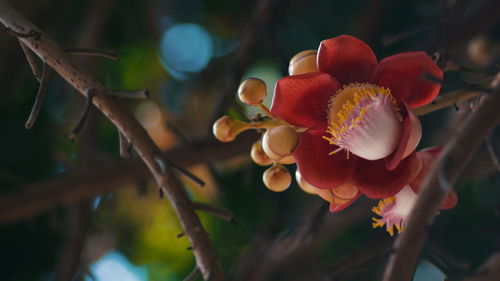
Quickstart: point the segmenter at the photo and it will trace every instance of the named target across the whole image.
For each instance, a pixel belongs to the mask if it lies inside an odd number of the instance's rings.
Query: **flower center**
[[[397,103],[391,94],[389,89],[366,83],[351,83],[340,90],[329,100],[328,125],[327,133],[330,135],[323,137],[331,143],[340,147],[329,154],[333,154],[343,149],[368,160],[374,160],[381,159],[389,155],[396,150],[401,136],[402,128],[402,118],[398,111]]]
[[[396,196],[380,200],[377,206],[372,208],[372,211],[382,218],[372,218],[374,222],[372,225],[374,228],[378,227],[382,227],[385,225],[388,233],[393,237],[394,231],[394,226],[397,230],[399,234],[404,227],[405,220],[409,214],[413,207],[417,199],[417,195],[413,191],[409,185],[406,185]]]

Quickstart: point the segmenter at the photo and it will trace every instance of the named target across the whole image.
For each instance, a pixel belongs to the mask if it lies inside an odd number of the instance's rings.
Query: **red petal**
[[[422,163],[422,167],[418,175],[411,181],[410,186],[415,193],[419,192],[424,180],[428,173],[430,168],[432,167],[433,161],[437,158],[439,154],[442,150],[442,147],[431,147],[418,152],[417,151],[417,155],[418,160]],[[441,209],[448,209],[452,208],[457,204],[458,198],[454,191],[448,193],[445,199],[440,208]]]
[[[354,175],[353,180],[363,194],[370,198],[378,199],[390,197],[396,195],[404,186],[408,184],[415,175],[416,169],[414,169],[415,165],[415,152],[400,162],[400,164],[392,171],[387,170],[383,159],[371,161],[359,158],[357,162],[357,167]]]
[[[441,85],[426,78],[428,76],[440,80],[443,78],[443,73],[425,52],[408,52],[394,55],[386,58],[379,62],[373,74],[371,81],[377,85],[387,87],[391,90],[391,94],[398,100],[406,102],[410,108],[414,108],[422,106],[432,101],[438,95]]]
[[[332,155],[328,154],[339,147],[330,144],[327,140],[323,139],[321,135],[315,135],[305,132],[300,135],[299,143],[293,154],[297,162],[298,169],[305,181],[318,188],[323,189],[332,189],[344,183],[351,178],[355,167],[355,158],[348,159],[344,150]]]
[[[370,47],[362,41],[354,37],[346,35],[341,35],[321,42],[318,52],[317,63],[319,71],[331,74],[339,80],[344,85],[354,82],[368,82],[377,63],[376,57]]]
[[[404,117],[402,134],[399,145],[395,152],[389,157],[388,156],[385,160],[386,167],[389,171],[395,169],[402,159],[406,158],[409,155],[415,150],[421,138],[422,133],[422,129],[421,124],[418,118],[412,110],[408,108],[406,104],[403,105],[406,107],[405,118]]]
[[[328,103],[331,96],[336,93],[340,86],[336,79],[327,74],[315,72],[299,75],[283,77],[276,84],[271,108],[271,112],[278,117],[293,125],[303,127],[310,128],[321,122],[326,124],[327,116]]]

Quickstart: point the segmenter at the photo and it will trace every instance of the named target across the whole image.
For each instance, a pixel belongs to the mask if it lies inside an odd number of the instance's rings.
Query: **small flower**
[[[303,53],[290,64],[290,76],[282,78],[277,82],[270,111],[274,116],[283,120],[292,126],[307,128],[299,137],[299,142],[293,154],[296,160],[301,180],[321,191],[316,193],[331,203],[330,211],[340,211],[353,202],[362,194],[372,198],[386,198],[394,196],[404,188],[415,175],[416,156],[414,151],[421,137],[421,124],[411,109],[427,104],[435,98],[441,86],[423,77],[427,76],[442,79],[442,72],[425,52],[410,52],[393,55],[378,62],[372,50],[363,42],[351,36],[343,35],[322,42],[317,53],[316,65],[311,62],[312,51]],[[348,191],[339,196],[340,191]]]
[[[400,233],[404,227],[406,220],[414,205],[423,182],[431,166],[433,161],[441,151],[441,147],[433,147],[417,152],[416,157],[418,162],[417,166],[420,168],[417,176],[394,196],[380,200],[377,206],[371,210],[382,218],[373,218],[373,228],[385,226],[388,233],[392,236],[395,232],[394,228]],[[457,196],[454,192],[450,192],[441,206],[441,209],[449,209],[454,207],[457,202]]]

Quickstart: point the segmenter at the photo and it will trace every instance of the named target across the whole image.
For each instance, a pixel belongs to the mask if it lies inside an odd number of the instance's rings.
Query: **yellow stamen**
[[[397,232],[397,233],[401,233],[403,229],[403,227],[400,222],[396,222],[392,224],[389,226],[384,219],[374,218],[373,216],[372,221],[373,219],[372,227],[374,228],[386,226],[386,230],[392,237],[395,233],[394,226]],[[379,201],[378,205],[372,208],[372,211],[376,214],[380,216],[384,216],[383,211],[386,208],[395,203],[396,199],[395,195],[394,197],[386,198]]]
[[[386,205],[392,204],[395,202],[396,198],[395,196],[387,198],[386,198],[379,201],[377,206],[376,206],[372,208],[372,212],[376,213],[377,215],[381,215],[382,210],[386,207],[388,206]]]
[[[398,111],[397,102],[391,94],[389,89],[366,83],[352,83],[337,91],[339,92],[329,100],[329,117],[327,133],[331,135],[336,143],[339,143],[342,139],[342,135],[347,131],[357,126],[361,122],[363,121],[363,117],[366,113],[367,109],[366,107],[361,108],[358,116],[349,122],[347,122],[353,110],[357,108],[364,99],[370,98],[374,98],[378,96],[383,96],[388,97],[393,104],[395,110]]]

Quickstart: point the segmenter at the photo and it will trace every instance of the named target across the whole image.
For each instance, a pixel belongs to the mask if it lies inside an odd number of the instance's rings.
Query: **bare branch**
[[[119,61],[119,57],[117,53],[114,51],[99,50],[95,49],[77,48],[64,48],[64,49],[68,54],[73,55],[80,55],[93,56],[102,57],[110,59],[117,61]]]
[[[453,92],[441,95],[432,103],[428,105],[418,108],[414,109],[414,112],[419,116],[425,115],[432,112],[451,106],[457,103],[477,97],[485,94],[479,91],[463,90],[458,90]]]
[[[32,51],[21,41],[19,41],[20,45],[21,46],[29,65],[32,70],[33,74],[37,80],[37,81],[41,82],[41,79],[42,75],[39,67],[36,61],[36,59]]]
[[[203,203],[199,202],[193,202],[192,204],[194,209],[208,213],[218,217],[228,222],[232,223],[237,224],[237,222],[232,213],[228,210],[218,207]]]
[[[140,89],[142,90],[130,91],[111,91],[110,94],[114,96],[122,98],[141,99],[145,99],[149,98],[149,90],[147,89]]]
[[[89,89],[88,91],[87,89],[85,96],[86,96],[86,100],[81,115],[77,124],[68,137],[69,137],[70,140],[75,140],[78,135],[83,128],[88,118],[90,111],[92,107],[92,101],[94,97],[95,93],[95,89]]]
[[[26,120],[25,126],[27,129],[31,129],[34,124],[35,123],[40,111],[46,93],[51,71],[50,67],[46,64],[44,63],[43,65],[42,74],[41,76],[39,88],[36,96],[35,101],[30,114],[27,121]],[[23,46],[22,42],[20,46]]]
[[[463,127],[446,145],[442,153],[424,181],[421,192],[409,217],[405,230],[396,240],[394,253],[391,257],[384,273],[384,281],[407,281],[411,280],[418,257],[427,236],[427,228],[435,216],[449,189],[439,184],[440,173],[450,187],[455,187],[460,175],[478,147],[500,121],[500,114],[496,114],[500,103],[500,87],[496,87],[492,94],[486,96],[478,110],[470,115]]]
[[[72,61],[67,52],[9,5],[6,0],[0,0],[0,22],[6,27],[18,33],[24,33],[32,30],[40,35],[19,39],[57,72],[80,93],[85,95],[88,89],[95,89],[95,95],[92,100],[94,104],[133,144],[137,152],[150,171],[158,185],[164,190],[179,218],[180,222],[193,246],[193,253],[196,259],[197,266],[200,270],[205,280],[211,277],[213,281],[223,280],[223,272],[212,244],[198,216],[192,208],[190,199],[177,178],[176,174],[168,167],[167,173],[162,173],[158,168],[154,158],[161,153],[159,149],[140,124],[127,110],[117,103],[113,97],[108,94],[105,86],[95,78],[81,69]]]
[[[125,187],[131,182],[147,180],[150,176],[146,166],[138,159],[136,160],[117,160],[106,163],[97,167],[80,170],[76,170],[69,174],[60,176],[52,179],[16,189],[16,192],[0,195],[0,224],[30,218],[38,214],[49,211],[59,205],[83,201],[98,196],[107,194]],[[162,155],[167,159],[176,159],[176,165],[187,167],[202,163],[210,163],[248,152],[252,144],[258,139],[259,135],[254,132],[247,132],[231,143],[222,143],[212,138],[199,140],[188,145],[183,144],[173,148]]]
[[[10,35],[14,37],[21,38],[32,38],[37,37],[41,34],[40,33],[34,30],[31,30],[27,33],[19,32],[7,26],[5,26],[5,31]]]

